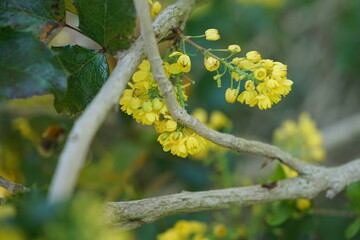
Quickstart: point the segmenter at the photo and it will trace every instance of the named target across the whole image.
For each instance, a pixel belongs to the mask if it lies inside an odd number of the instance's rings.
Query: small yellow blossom
[[[245,76],[247,75],[239,75],[239,74],[235,72],[231,72],[231,78],[236,80],[237,81],[242,80],[247,77]]]
[[[191,61],[188,55],[183,54],[178,58],[177,63],[178,67],[179,66],[181,71],[184,72],[189,72],[191,68]]]
[[[217,70],[219,68],[220,64],[220,62],[216,59],[213,57],[208,57],[206,58],[205,56],[204,60],[204,64],[207,70],[211,72]]]
[[[228,50],[234,53],[238,53],[241,52],[241,49],[239,45],[229,45],[228,48]]]
[[[214,236],[218,238],[224,238],[226,236],[227,230],[226,226],[223,224],[216,224],[214,227],[213,232]]]
[[[213,128],[214,129],[219,129],[225,127],[227,127],[232,124],[231,123],[230,119],[224,114],[222,112],[214,110],[210,115],[209,122],[209,127]]]
[[[255,63],[257,63],[262,59],[260,53],[256,51],[251,51],[246,54],[246,59],[247,59],[252,62]]]
[[[225,93],[225,97],[226,101],[230,103],[234,103],[236,100],[237,96],[236,92],[238,91],[235,89],[228,88]]]
[[[256,97],[257,101],[257,102],[259,109],[263,110],[264,109],[271,108],[272,104],[270,99],[267,95],[261,94]]]
[[[220,37],[219,33],[217,29],[209,29],[205,31],[206,40],[212,41],[216,41],[216,40],[220,39]]]
[[[253,81],[249,80],[248,81],[247,80],[245,84],[245,88],[247,91],[251,91],[255,90],[255,87]]]
[[[273,60],[267,59],[262,59],[259,63],[259,65],[263,68],[267,70],[271,70],[272,69],[274,64],[273,65]]]
[[[251,91],[245,90],[247,91],[244,91],[238,96],[237,101],[242,102],[240,103],[245,103],[251,106],[255,106],[256,104],[256,98],[258,95],[256,91]]]
[[[231,63],[236,66],[238,66],[241,61],[245,60],[245,58],[242,58],[236,57],[234,58],[233,58]]]
[[[160,234],[157,236],[157,240],[190,240],[190,235],[192,240],[203,240],[208,239],[204,237],[204,236],[206,229],[206,224],[196,221],[189,221],[181,220],[176,223],[174,227],[169,229],[165,232]]]
[[[254,72],[254,77],[258,79],[259,80],[264,80],[267,74],[267,70],[263,68],[258,68],[260,69],[256,69]]]
[[[243,69],[251,71],[255,71],[257,68],[257,64],[256,64],[253,62],[247,59],[246,59],[239,61],[238,67],[241,69]]]
[[[151,17],[154,18],[161,12],[162,8],[162,6],[160,2],[159,1],[155,1],[152,6],[151,11]]]
[[[300,210],[300,211],[304,211],[309,209],[311,206],[311,200],[307,199],[297,199],[296,202],[296,208]]]
[[[152,77],[151,73],[151,69],[150,62],[147,60],[143,60],[141,64],[138,66],[139,70],[134,73],[132,77],[132,80],[135,82],[148,81]]]

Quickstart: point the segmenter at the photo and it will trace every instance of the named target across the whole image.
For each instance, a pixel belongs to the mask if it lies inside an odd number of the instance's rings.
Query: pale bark
[[[133,73],[144,57],[143,42],[140,37],[118,62],[110,77],[90,104],[83,113],[76,121],[68,137],[64,148],[61,154],[50,188],[48,198],[50,202],[54,202],[69,199],[74,190],[78,176],[92,141],[97,131],[103,122],[108,113],[113,107],[118,105],[119,99]],[[194,6],[194,0],[180,0],[175,4],[170,6],[161,13],[156,19],[152,25],[159,41],[169,36],[172,32],[172,27],[183,27],[188,17]]]
[[[349,184],[360,180],[360,158],[347,164],[338,167],[330,168],[320,168],[318,173],[311,176],[305,176],[294,178],[289,178],[273,184],[271,188],[263,185],[256,185],[250,186],[198,192],[185,192],[164,196],[125,202],[111,202],[106,204],[105,209],[105,218],[108,223],[113,224],[122,229],[132,229],[168,216],[183,213],[204,211],[236,207],[248,206],[281,200],[304,198],[313,199],[321,192],[327,190],[327,197],[335,197],[334,186],[336,186],[336,192],[340,191]]]
[[[0,177],[0,187],[2,187],[9,191],[9,192],[13,194],[17,192],[24,192],[29,191],[29,189],[20,184],[12,182],[1,176]]]

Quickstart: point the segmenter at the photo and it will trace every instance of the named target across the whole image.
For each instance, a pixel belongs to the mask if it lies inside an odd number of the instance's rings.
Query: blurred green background
[[[271,143],[272,132],[286,119],[295,119],[303,111],[309,112],[321,130],[325,132],[336,123],[360,113],[360,80],[359,76],[360,52],[360,1],[352,0],[303,0],[214,0],[203,1],[189,19],[185,31],[185,35],[199,35],[209,28],[217,28],[222,36],[219,41],[211,42],[197,38],[196,43],[209,48],[226,48],[230,44],[240,44],[243,56],[247,51],[258,50],[263,56],[288,65],[288,78],[294,81],[290,94],[269,110],[261,110],[237,103],[231,105],[224,100],[224,88],[218,89],[211,73],[204,69],[202,56],[189,46],[187,51],[198,55],[192,58],[190,77],[197,83],[191,89],[188,112],[200,107],[208,111],[219,110],[226,114],[233,123],[231,133],[237,136]],[[232,152],[214,153],[203,159],[183,159],[162,151],[153,127],[139,125],[131,117],[120,111],[112,111],[95,138],[78,183],[78,190],[84,190],[100,196],[103,201],[131,200],[180,192],[184,190],[195,191],[232,187],[264,182],[273,171],[273,166],[260,170],[263,159],[251,155]],[[51,95],[27,100],[0,101],[0,173],[9,179],[29,187],[35,187],[45,191],[49,185],[62,147],[62,142],[48,158],[38,152],[38,142],[47,127],[60,124],[65,130],[65,137],[76,119],[58,115],[53,108]],[[331,209],[320,214],[303,218],[295,223],[290,222],[280,227],[282,234],[275,234],[279,227],[259,231],[253,239],[289,239],[285,233],[299,231],[293,239],[344,239],[344,230],[353,218],[339,213],[346,211],[347,200],[341,195],[331,201],[320,196],[315,200],[314,209]],[[169,228],[179,219],[193,219],[210,223],[221,222],[232,228],[251,225],[251,208],[245,208],[171,216],[133,231],[137,239],[155,239],[157,234]],[[341,164],[360,156],[359,148],[360,138],[358,137],[327,150],[328,157],[323,164],[330,166]],[[83,39],[68,38],[81,45]],[[230,82],[225,78],[222,85],[227,88]],[[174,1],[162,1],[163,6]]]

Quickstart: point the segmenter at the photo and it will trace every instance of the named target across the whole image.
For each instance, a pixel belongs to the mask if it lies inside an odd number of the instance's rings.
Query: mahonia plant
[[[287,78],[287,65],[268,59],[262,59],[260,54],[256,51],[251,51],[241,58],[233,56],[241,51],[240,45],[230,45],[225,49],[206,49],[193,42],[190,38],[204,38],[209,41],[215,41],[221,39],[217,29],[207,29],[203,35],[197,36],[185,36],[179,29],[172,29],[176,35],[174,43],[169,49],[163,60],[163,67],[166,75],[174,86],[178,103],[182,108],[186,108],[188,97],[185,89],[195,82],[185,75],[192,67],[190,55],[186,50],[186,44],[190,44],[202,53],[204,57],[204,67],[211,72],[216,72],[215,79],[219,88],[222,84],[222,78],[228,72],[230,76],[230,87],[225,92],[225,100],[230,103],[238,101],[252,106],[258,106],[260,110],[269,108],[275,103],[279,102],[281,98],[289,93],[293,82]],[[186,127],[174,121],[170,115],[163,97],[156,82],[153,77],[149,60],[143,60],[129,83],[129,88],[125,90],[120,102],[122,110],[133,117],[136,121],[145,125],[154,125],[156,131],[159,135],[158,140],[162,146],[164,151],[169,151],[173,154],[181,157],[185,157],[207,152],[209,143],[207,140]],[[152,6],[152,13],[155,17],[162,8],[155,2],[149,1]],[[222,58],[215,55],[216,51],[229,53],[228,57]],[[224,68],[223,73],[219,72],[220,67]],[[240,86],[244,86],[242,92]]]

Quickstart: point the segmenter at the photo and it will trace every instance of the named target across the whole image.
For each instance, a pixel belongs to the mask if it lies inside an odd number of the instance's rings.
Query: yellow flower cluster
[[[197,153],[204,149],[206,142],[205,138],[204,138],[185,127],[177,124],[170,116],[166,116],[166,118],[155,125],[156,130],[159,134],[158,140],[163,147],[163,150],[166,152],[170,151],[174,155],[176,155],[184,158],[188,156],[188,153],[192,155]]]
[[[167,114],[167,109],[166,105],[160,95],[157,84],[154,80],[152,75],[151,70],[150,64],[148,60],[144,60],[139,66],[139,70],[133,74],[132,79],[134,81],[129,83],[130,88],[125,90],[121,99],[120,100],[121,109],[129,115],[132,115],[136,121],[145,125],[151,125],[155,122],[159,121],[160,114]]]
[[[204,237],[205,232],[207,227],[206,224],[196,221],[190,221],[180,220],[175,224],[173,228],[168,229],[166,232],[162,233],[157,236],[157,240],[208,240],[208,238]]]
[[[326,154],[322,146],[322,137],[319,131],[317,130],[315,122],[311,119],[308,113],[302,113],[299,117],[298,124],[291,120],[286,120],[280,128],[276,129],[273,136],[273,140],[274,144],[280,147],[296,156],[305,161],[311,162],[315,162],[319,161],[324,160]],[[295,203],[297,209],[301,211],[305,211],[311,207],[311,200],[307,199],[297,199]],[[294,170],[284,165],[281,165],[286,177],[295,177],[299,174]]]
[[[163,147],[163,150],[167,152],[169,151],[173,154],[182,157],[186,157],[197,153],[204,149],[206,142],[204,138],[193,132],[189,129],[176,123],[170,116],[163,98],[160,93],[158,86],[152,75],[150,63],[148,60],[144,60],[138,67],[139,69],[132,75],[132,81],[128,84],[130,88],[125,90],[120,100],[121,110],[132,116],[136,121],[145,125],[155,125],[155,129],[159,135],[158,140]],[[190,58],[186,55],[179,52],[173,52],[169,57],[179,56],[175,63],[164,62],[164,69],[168,77],[190,71],[191,65]],[[178,95],[185,102],[187,97],[182,87],[176,89]]]
[[[238,81],[244,79],[248,79],[245,83],[245,91],[241,92],[239,96],[235,96],[239,102],[247,104],[252,107],[257,106],[261,109],[267,109],[272,107],[272,104],[278,103],[282,97],[287,95],[291,90],[292,81],[287,78],[287,66],[279,62],[275,62],[269,59],[262,59],[260,54],[256,51],[251,51],[246,54],[246,57],[242,58],[237,57],[232,60],[232,64],[236,66],[237,69],[244,70],[250,74],[251,79],[245,75],[240,75],[236,72],[232,72],[232,78]]]
[[[315,162],[319,161],[324,160],[325,156],[326,155],[322,145],[322,138],[321,134],[317,129],[315,122],[311,119],[308,113],[302,113],[299,117],[298,124],[294,121],[290,120],[285,121],[280,128],[276,129],[273,136],[273,140],[274,144],[293,154],[295,156],[305,161],[311,162]]]

